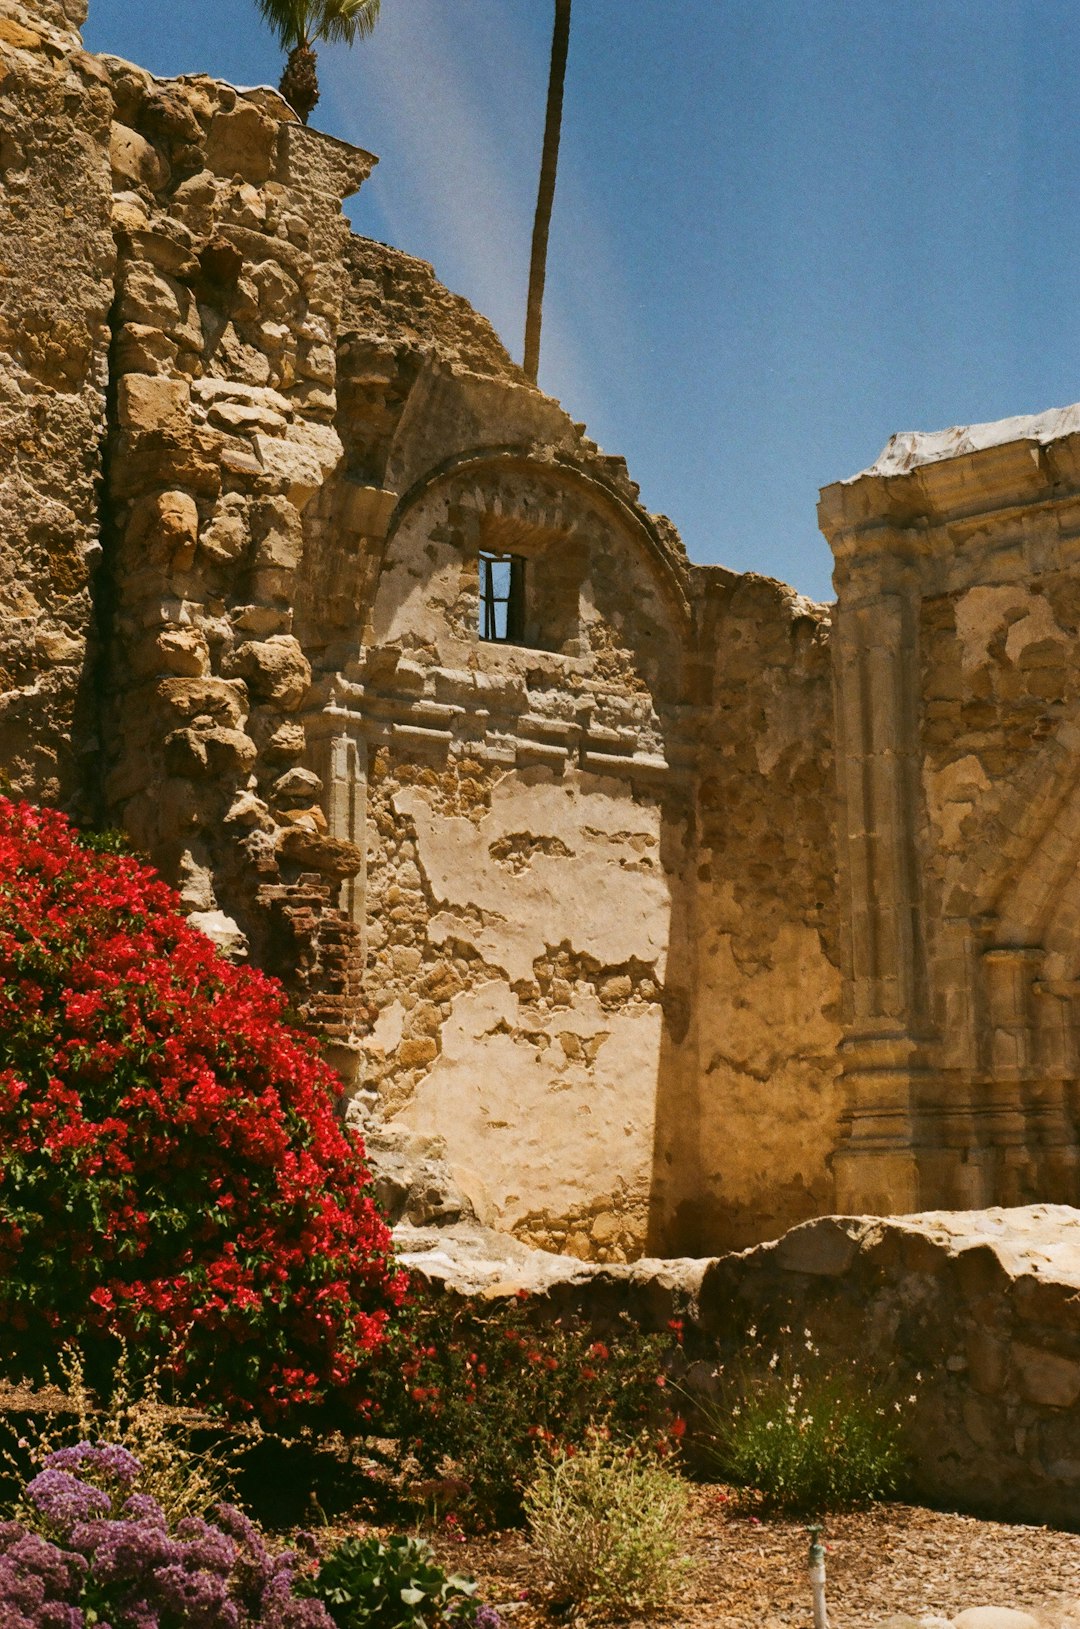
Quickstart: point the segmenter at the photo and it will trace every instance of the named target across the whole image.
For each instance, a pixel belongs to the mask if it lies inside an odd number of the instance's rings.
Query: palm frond
[[[324,39],[328,41],[342,41],[351,45],[357,39],[371,34],[379,17],[381,0],[314,0],[312,7],[314,30],[313,39]]]
[[[257,0],[260,13],[275,33],[282,48],[287,51],[305,43],[310,44],[310,30],[313,20],[313,12],[322,9],[317,3],[314,7],[311,0]]]

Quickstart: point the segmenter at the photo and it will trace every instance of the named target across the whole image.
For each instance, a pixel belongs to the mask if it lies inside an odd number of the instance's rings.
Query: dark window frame
[[[482,642],[516,644],[523,643],[525,631],[525,557],[511,552],[481,549],[479,555],[479,582],[480,598],[479,635]],[[499,566],[509,566],[504,593],[496,583],[495,569]]]

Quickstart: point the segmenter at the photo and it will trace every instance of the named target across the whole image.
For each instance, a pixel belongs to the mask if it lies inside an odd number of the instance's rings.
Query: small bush
[[[179,914],[177,897],[140,860],[87,849],[61,814],[0,799],[0,1356],[9,1370],[40,1374],[64,1341],[78,1342],[95,1372],[112,1362],[114,1334],[127,1336],[135,1353],[165,1353],[168,1369],[191,1396],[271,1423],[334,1403],[353,1415],[365,1405],[368,1372],[405,1285],[392,1263],[390,1233],[375,1210],[362,1151],[341,1129],[333,1100],[341,1085],[319,1059],[312,1041],[284,1024],[285,992],[269,977],[228,964]]]
[[[393,1536],[384,1540],[374,1536],[344,1539],[323,1561],[317,1574],[302,1585],[305,1591],[320,1600],[339,1629],[441,1629],[445,1625],[475,1626],[479,1629],[497,1629],[499,1616],[476,1602],[476,1582],[461,1575],[448,1575],[435,1561],[430,1547],[420,1538]]]
[[[688,1491],[677,1471],[650,1451],[634,1450],[596,1436],[579,1451],[559,1453],[552,1462],[541,1465],[523,1501],[530,1534],[557,1602],[607,1616],[643,1616],[665,1606],[683,1583],[690,1563],[680,1554],[688,1510]]]
[[[864,1372],[825,1363],[808,1336],[797,1350],[786,1349],[765,1360],[761,1354],[723,1379],[720,1402],[704,1406],[705,1452],[713,1470],[737,1484],[758,1490],[769,1507],[800,1512],[817,1512],[863,1505],[897,1492],[905,1463],[902,1450],[903,1414],[899,1401]]]
[[[629,1443],[647,1434],[665,1447],[682,1429],[666,1372],[676,1348],[675,1338],[645,1335],[630,1325],[601,1341],[586,1325],[568,1317],[551,1324],[540,1321],[526,1297],[498,1310],[437,1296],[419,1300],[409,1308],[408,1328],[398,1331],[392,1362],[384,1366],[383,1429],[397,1437],[426,1479],[430,1501],[458,1507],[474,1526],[504,1525],[520,1521],[522,1494],[534,1475],[537,1455],[586,1442],[591,1429],[602,1426],[613,1438]]]

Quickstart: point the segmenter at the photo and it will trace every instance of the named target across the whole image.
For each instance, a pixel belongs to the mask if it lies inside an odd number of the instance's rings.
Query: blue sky
[[[817,488],[867,465],[893,430],[938,428],[1063,405],[1080,397],[1080,3],[1072,0],[623,0],[575,0],[559,180],[551,242],[540,383],[610,452],[623,453],[648,505],[677,521],[693,559],[781,577],[818,599],[831,597],[829,552],[814,522]],[[548,0],[385,0],[377,33],[354,49],[323,52],[323,97],[312,122],[381,155],[374,176],[348,207],[356,229],[432,260],[442,279],[489,315],[513,354],[520,357],[531,222],[542,128],[552,8]],[[277,82],[281,55],[249,0],[92,0],[84,40],[163,74],[202,69],[242,83]]]

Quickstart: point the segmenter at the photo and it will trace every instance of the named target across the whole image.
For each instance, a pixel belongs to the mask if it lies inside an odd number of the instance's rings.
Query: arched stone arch
[[[387,549],[411,511],[436,488],[450,482],[468,485],[478,512],[497,515],[511,524],[514,519],[570,531],[580,518],[583,507],[592,504],[608,510],[617,519],[630,546],[637,546],[650,560],[671,595],[674,608],[685,629],[689,628],[691,615],[685,566],[662,536],[653,517],[593,471],[519,447],[492,445],[447,459],[429,471],[402,494],[390,518],[386,536]],[[508,484],[499,477],[526,473],[552,484],[553,500],[534,515],[523,512]]]
[[[530,1239],[611,1255],[640,1253],[649,1227],[659,1079],[686,1040],[668,970],[685,982],[691,934],[686,919],[694,869],[690,808],[695,746],[684,695],[693,646],[686,568],[651,518],[597,473],[527,449],[492,447],[448,460],[408,488],[389,516],[375,590],[355,652],[326,682],[308,737],[321,737],[330,831],[365,848],[368,869],[346,887],[350,908],[366,934],[366,994],[377,1014],[367,1043],[365,1081],[390,1117],[445,1139],[451,1160],[479,1207]],[[479,637],[477,564],[481,550],[522,554],[538,593],[519,643]]]
[[[986,1189],[1002,1202],[1022,1202],[1035,1195],[1074,1203],[1077,1195],[1080,1056],[1080,710],[1071,709],[1006,788],[988,798],[962,859],[945,878],[943,935],[954,948],[954,966],[966,968],[967,987],[963,1001],[972,1084],[972,1133],[987,1169]]]
[[[1046,914],[1049,897],[1062,878],[1062,867],[1068,868],[1068,855],[1080,860],[1080,709],[1070,712],[1029,759],[1015,779],[983,807],[977,830],[971,836],[964,859],[946,883],[945,907],[948,917],[996,917],[1007,934],[1035,932]]]

